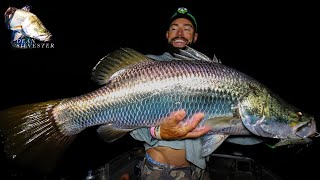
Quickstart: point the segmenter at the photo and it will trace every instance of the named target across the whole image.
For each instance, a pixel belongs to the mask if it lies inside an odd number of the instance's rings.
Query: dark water
[[[53,35],[54,49],[39,49],[17,50],[10,47],[10,33],[3,24],[0,30],[1,51],[0,60],[1,83],[0,102],[1,109],[17,105],[53,99],[76,96],[90,91],[99,87],[90,80],[91,70],[100,59],[108,53],[120,47],[131,47],[143,53],[159,54],[163,52],[166,44],[165,35],[167,21],[164,17],[170,17],[180,1],[155,1],[151,3],[131,3],[124,1],[108,6],[97,3],[76,3],[69,5],[50,2],[33,2],[33,10],[43,22]],[[315,17],[316,12],[312,5],[296,4],[264,4],[248,5],[244,4],[212,5],[190,1],[186,1],[186,5],[191,5],[199,20],[199,40],[195,47],[212,57],[214,53],[227,65],[235,68],[257,79],[269,87],[290,103],[314,115],[319,119],[320,98],[318,84],[319,70],[316,64],[318,59],[317,49],[315,45],[317,32]],[[0,158],[1,164],[1,179],[22,179],[26,177],[33,179],[60,179],[70,177],[81,179],[85,176],[88,170],[97,168],[116,156],[142,144],[127,136],[111,144],[105,143],[98,139],[94,127],[81,133],[66,152],[65,156],[54,174],[44,176],[36,172],[26,171],[10,164],[2,153]],[[257,161],[285,179],[310,179],[317,176],[317,162],[319,162],[319,140],[309,145],[301,145],[271,149],[263,144],[252,146],[242,146],[225,143],[217,149],[217,153],[231,154],[238,152]],[[1,7],[1,13],[5,11],[8,6],[21,6],[31,1],[14,2],[5,0]],[[57,14],[64,16],[66,18],[57,18]]]

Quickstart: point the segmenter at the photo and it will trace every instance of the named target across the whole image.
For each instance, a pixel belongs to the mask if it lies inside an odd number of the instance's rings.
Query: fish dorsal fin
[[[31,6],[29,5],[26,5],[20,9],[22,10],[30,12],[31,8]]]
[[[212,60],[214,62],[221,63],[222,64],[221,60],[216,57],[216,56],[215,54]]]
[[[215,55],[214,55],[213,59],[210,58],[204,54],[188,46],[187,45],[186,49],[180,49],[180,54],[175,54],[175,57],[182,60],[200,60],[204,61],[213,62],[221,63],[222,62],[218,59],[217,59]]]
[[[105,84],[115,77],[122,73],[125,69],[127,67],[141,62],[150,61],[150,59],[141,53],[129,48],[122,48],[114,51],[102,58],[95,66],[92,71],[92,74],[91,79],[96,82],[100,85],[104,85]]]

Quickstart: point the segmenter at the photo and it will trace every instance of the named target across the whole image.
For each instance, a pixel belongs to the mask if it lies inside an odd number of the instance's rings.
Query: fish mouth
[[[307,137],[316,138],[320,137],[320,133],[318,132],[317,131],[317,125],[316,120],[313,119],[311,122],[312,123],[310,131]]]
[[[42,41],[46,42],[51,41],[52,35],[50,34],[44,34],[40,35],[36,38],[39,39],[41,41]]]
[[[313,119],[309,122],[301,123],[301,125],[300,125],[296,128],[295,133],[298,137],[302,138],[313,137],[318,137],[319,135],[319,134],[316,130],[316,123],[314,119]]]

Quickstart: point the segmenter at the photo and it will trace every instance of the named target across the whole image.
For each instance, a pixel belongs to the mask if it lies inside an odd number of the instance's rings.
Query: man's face
[[[180,49],[186,47],[184,46],[190,45],[195,42],[196,42],[198,35],[195,31],[194,27],[191,22],[187,19],[183,18],[179,18],[175,20],[171,23],[171,24],[168,31],[167,30],[166,36],[168,40],[168,43],[172,45],[173,47],[180,48]]]

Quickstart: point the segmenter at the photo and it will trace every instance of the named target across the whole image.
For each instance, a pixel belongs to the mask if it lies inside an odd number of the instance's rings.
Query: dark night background
[[[1,80],[0,105],[1,109],[16,105],[74,96],[86,93],[98,87],[90,79],[91,70],[100,59],[112,51],[121,47],[129,47],[146,54],[162,54],[166,49],[165,31],[167,27],[168,19],[179,6],[186,6],[195,16],[199,25],[199,38],[195,48],[203,52],[211,57],[215,54],[224,64],[235,68],[255,78],[266,85],[288,102],[305,111],[319,117],[319,70],[318,61],[319,41],[318,34],[319,14],[315,4],[297,2],[279,3],[273,3],[269,1],[249,3],[235,3],[227,2],[223,4],[210,1],[170,0],[158,1],[104,1],[73,1],[66,3],[51,1],[17,1],[8,0],[1,1],[0,40],[0,62]],[[308,146],[304,145],[271,149],[264,145],[250,146],[239,146],[225,143],[216,151],[223,153],[238,151],[258,161],[286,179],[317,177],[320,145],[319,140]],[[68,150],[56,174],[57,178],[66,177],[84,177],[89,169],[94,169],[102,165],[120,153],[142,144],[127,136],[113,143],[108,144],[98,139],[94,128],[82,132]],[[13,49],[10,45],[10,31],[7,29],[2,15],[9,6],[20,8],[27,4],[32,6],[31,12],[37,15],[44,25],[53,34],[54,49]],[[2,155],[0,160],[3,167],[0,171],[4,179],[11,179],[13,175],[17,179],[25,174],[34,179],[42,176],[36,174],[23,172],[11,165]]]

